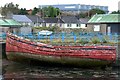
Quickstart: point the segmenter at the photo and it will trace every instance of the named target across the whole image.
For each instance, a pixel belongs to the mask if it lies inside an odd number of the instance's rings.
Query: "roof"
[[[10,25],[2,19],[0,19],[0,25]]]
[[[48,23],[63,23],[63,21],[61,19],[53,17],[48,17],[50,18],[44,18],[45,22]]]
[[[82,23],[86,23],[84,24],[88,23],[89,19],[87,18],[81,18],[78,20]]]
[[[18,22],[12,19],[5,19],[5,22],[6,20],[9,24],[10,25],[16,25],[20,26],[21,24]]]
[[[0,25],[5,26],[12,26],[10,27],[16,26],[20,26],[22,25],[18,22],[12,19],[0,19]]]
[[[40,22],[40,23],[44,22],[44,20],[38,16],[34,15],[25,15],[33,22]]]
[[[19,22],[33,22],[25,15],[13,15],[13,19]]]
[[[74,16],[62,16],[61,18],[64,23],[82,23]]]
[[[101,14],[99,15],[95,15],[87,22],[90,23],[120,23],[120,19],[118,19],[120,15],[120,14]]]

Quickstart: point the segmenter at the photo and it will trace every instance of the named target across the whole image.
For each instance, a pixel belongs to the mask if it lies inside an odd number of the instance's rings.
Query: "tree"
[[[94,8],[96,9],[92,9],[87,13],[89,13],[89,17],[91,17],[96,14],[105,14],[105,11],[101,10],[102,9]]]
[[[11,2],[12,3],[8,3],[3,6],[5,7],[2,7],[2,11],[1,14],[5,16],[7,16],[7,12],[8,13],[18,14],[19,12],[19,8],[18,7],[19,5],[18,4],[14,4]]]
[[[20,9],[18,14],[23,15],[27,15],[28,13],[25,7],[24,9],[22,8]]]
[[[79,18],[87,18],[88,16],[87,12],[84,13],[82,12],[77,15]]]
[[[39,11],[39,8],[34,7],[33,12],[32,10],[32,15],[36,15]]]
[[[41,9],[42,17],[55,17],[59,15],[60,14],[60,10],[57,8],[55,8],[51,6],[47,7],[45,7]]]
[[[110,14],[120,14],[120,10],[116,11],[114,11]]]
[[[55,9],[53,8],[55,7],[49,6],[48,9],[49,13],[48,17],[55,17],[56,13]]]

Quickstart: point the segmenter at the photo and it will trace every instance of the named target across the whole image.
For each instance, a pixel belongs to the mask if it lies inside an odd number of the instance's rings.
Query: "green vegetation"
[[[39,11],[39,9],[35,7],[34,8],[32,11],[32,15],[36,15]]]
[[[95,37],[93,37],[91,41],[92,41],[93,45],[94,44],[100,43],[100,42],[99,38]]]
[[[20,9],[18,14],[23,15],[28,15],[28,13],[25,7],[24,9],[22,8]]]
[[[93,15],[98,14],[105,14],[105,11],[104,11],[100,9],[97,8],[93,9],[89,10],[91,11],[86,12],[82,13],[84,12],[79,13],[79,15],[77,15],[78,17],[83,18],[91,18]]]
[[[16,14],[20,13],[19,12],[19,8],[18,7],[19,5],[18,4],[14,4],[11,2],[12,3],[7,3],[3,6],[5,7],[2,7],[1,15],[6,16],[6,15],[11,13]]]
[[[94,8],[96,9],[91,9],[89,12],[89,17],[91,17],[96,14],[105,14],[105,11],[101,10],[102,9]]]
[[[110,14],[120,14],[120,10],[116,11],[114,11]]]
[[[27,15],[28,13],[26,9],[27,8],[23,8],[19,9],[19,5],[18,4],[14,4],[11,2],[12,3],[7,3],[3,6],[5,7],[1,7],[2,11],[1,9],[1,13],[3,16],[7,16],[7,14],[11,14],[9,13],[14,14]],[[32,15],[34,15],[38,14],[42,17],[55,17],[59,15],[60,14],[60,10],[57,8],[55,8],[51,6],[47,7],[45,7],[41,9],[39,8],[34,7],[32,11]]]
[[[82,11],[79,15],[80,18],[84,18],[88,17],[88,13],[84,13]]]
[[[76,41],[76,43],[82,44],[83,45],[88,43],[90,42],[86,39],[82,38],[81,39]]]
[[[41,9],[42,17],[55,17],[59,15],[60,14],[60,10],[57,8],[55,8],[51,6],[47,7],[45,7]]]
[[[107,43],[108,42],[104,37],[102,40],[103,43]]]
[[[34,7],[32,11],[32,15],[36,15],[37,14],[42,17],[55,17],[61,15],[59,14],[64,15],[68,14],[66,13],[64,13],[60,12],[59,8],[55,8],[51,6],[47,6],[49,7],[38,8]],[[7,3],[3,6],[5,7],[2,7],[1,14],[5,16],[9,13],[16,14],[18,14],[25,15],[29,13],[27,11],[26,8],[23,8],[19,9],[18,7],[20,6],[18,4],[14,4],[11,2],[12,3]],[[92,9],[89,11],[84,13],[80,12],[82,13],[78,13],[80,14],[76,16],[79,16],[81,18],[87,18],[91,17],[96,14],[104,14],[106,13],[102,10],[97,8],[93,9]],[[114,14],[120,13],[120,11],[115,11],[111,13],[113,14],[116,13]]]

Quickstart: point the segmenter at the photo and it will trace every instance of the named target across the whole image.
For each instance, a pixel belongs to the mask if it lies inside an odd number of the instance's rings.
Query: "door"
[[[108,36],[111,32],[111,27],[109,25],[107,30]]]

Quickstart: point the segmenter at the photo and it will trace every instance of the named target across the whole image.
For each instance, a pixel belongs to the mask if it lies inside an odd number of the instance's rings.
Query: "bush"
[[[102,40],[102,43],[107,43],[107,41],[104,37]]]
[[[93,38],[92,39],[92,43],[95,44],[100,43],[100,42],[99,38],[95,37]]]
[[[83,38],[78,41],[76,42],[83,44],[83,45],[89,43],[89,41],[85,38]]]

